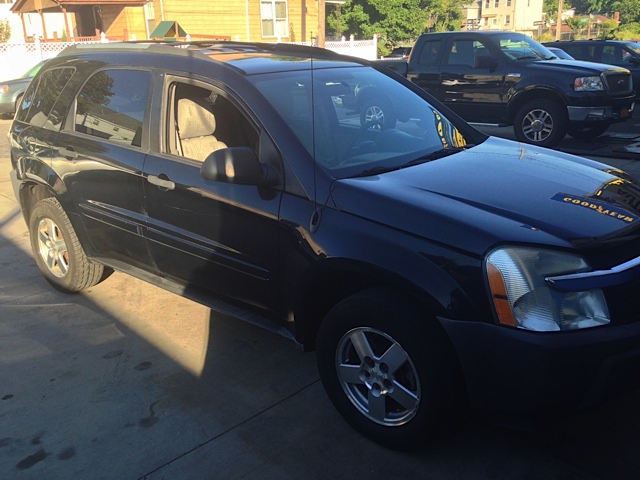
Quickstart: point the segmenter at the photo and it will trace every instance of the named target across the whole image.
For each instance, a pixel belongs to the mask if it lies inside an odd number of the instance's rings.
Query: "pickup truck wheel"
[[[342,301],[329,312],[321,325],[317,340],[317,359],[320,376],[327,393],[335,407],[348,423],[358,431],[381,445],[400,450],[417,448],[438,431],[438,419],[448,405],[452,405],[455,375],[445,336],[408,298],[384,289],[372,289],[354,295]]]
[[[576,139],[587,139],[596,138],[608,130],[608,125],[596,125],[598,126],[576,127],[569,127],[567,133],[572,137]]]
[[[520,108],[516,114],[514,120],[514,132],[516,137],[519,141],[535,145],[547,147],[553,146],[559,143],[564,137],[566,133],[568,121],[566,111],[560,104],[549,100],[534,100],[527,103]]]
[[[66,293],[73,293],[90,287],[96,284],[103,278],[104,266],[91,263],[86,256],[71,224],[64,210],[58,201],[52,197],[39,201],[32,211],[29,222],[29,231],[32,248],[37,265],[46,280],[55,288]]]

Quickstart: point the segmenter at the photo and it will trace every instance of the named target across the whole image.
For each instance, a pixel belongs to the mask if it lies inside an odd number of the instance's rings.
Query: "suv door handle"
[[[175,183],[167,179],[164,179],[150,174],[147,178],[148,182],[161,188],[167,190],[175,190]]]
[[[78,155],[72,147],[66,148],[61,146],[58,150],[60,155],[61,155],[69,159],[77,159]]]

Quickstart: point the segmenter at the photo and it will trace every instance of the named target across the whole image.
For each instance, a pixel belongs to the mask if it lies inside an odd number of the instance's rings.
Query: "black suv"
[[[12,182],[29,229],[34,258],[46,281],[63,292],[77,292],[101,281],[115,268],[221,311],[276,330],[317,353],[319,374],[333,404],[356,429],[378,442],[397,449],[419,444],[449,418],[444,412],[464,405],[508,415],[565,414],[598,401],[618,387],[636,387],[640,368],[640,184],[623,172],[588,160],[481,134],[413,83],[373,64],[315,48],[230,42],[157,44],[131,43],[71,47],[47,63],[28,88],[10,130]],[[359,113],[374,101],[390,105],[393,125]]]
[[[549,42],[544,44],[545,46],[560,48],[569,54],[577,60],[613,65],[627,68],[632,73],[634,89],[636,93],[637,98],[640,94],[640,43],[627,41],[605,40],[571,40],[573,41]]]

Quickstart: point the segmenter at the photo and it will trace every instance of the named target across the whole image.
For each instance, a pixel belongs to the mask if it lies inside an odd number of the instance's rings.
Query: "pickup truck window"
[[[446,63],[448,65],[464,65],[473,68],[476,66],[476,57],[487,55],[488,49],[480,41],[474,40],[455,40],[452,44]]]
[[[441,47],[441,40],[436,40],[432,41],[426,41],[423,46],[420,55],[418,62],[421,65],[429,66],[436,65],[437,61],[438,53]]]
[[[506,56],[513,60],[522,60],[526,59],[539,60],[547,60],[553,58],[553,54],[540,44],[523,35],[516,35],[509,33],[504,33],[497,38],[501,50]]]

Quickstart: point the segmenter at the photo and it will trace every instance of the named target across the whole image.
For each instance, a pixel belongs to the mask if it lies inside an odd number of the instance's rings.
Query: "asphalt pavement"
[[[362,479],[381,478],[444,479],[636,479],[640,470],[640,390],[590,412],[572,416],[572,405],[558,405],[555,413],[566,412],[567,421],[551,431],[531,433],[503,429],[477,417],[418,453],[399,453],[379,447],[354,432],[333,409],[318,379],[313,353],[303,353],[290,341],[237,320],[224,317],[201,306],[117,272],[97,286],[77,295],[66,295],[52,289],[40,275],[30,251],[28,234],[8,178],[10,166],[6,137],[9,121],[0,119],[0,363],[0,479],[70,479]],[[608,162],[640,175],[640,160],[617,154],[611,146]],[[640,131],[634,123],[628,136]]]

